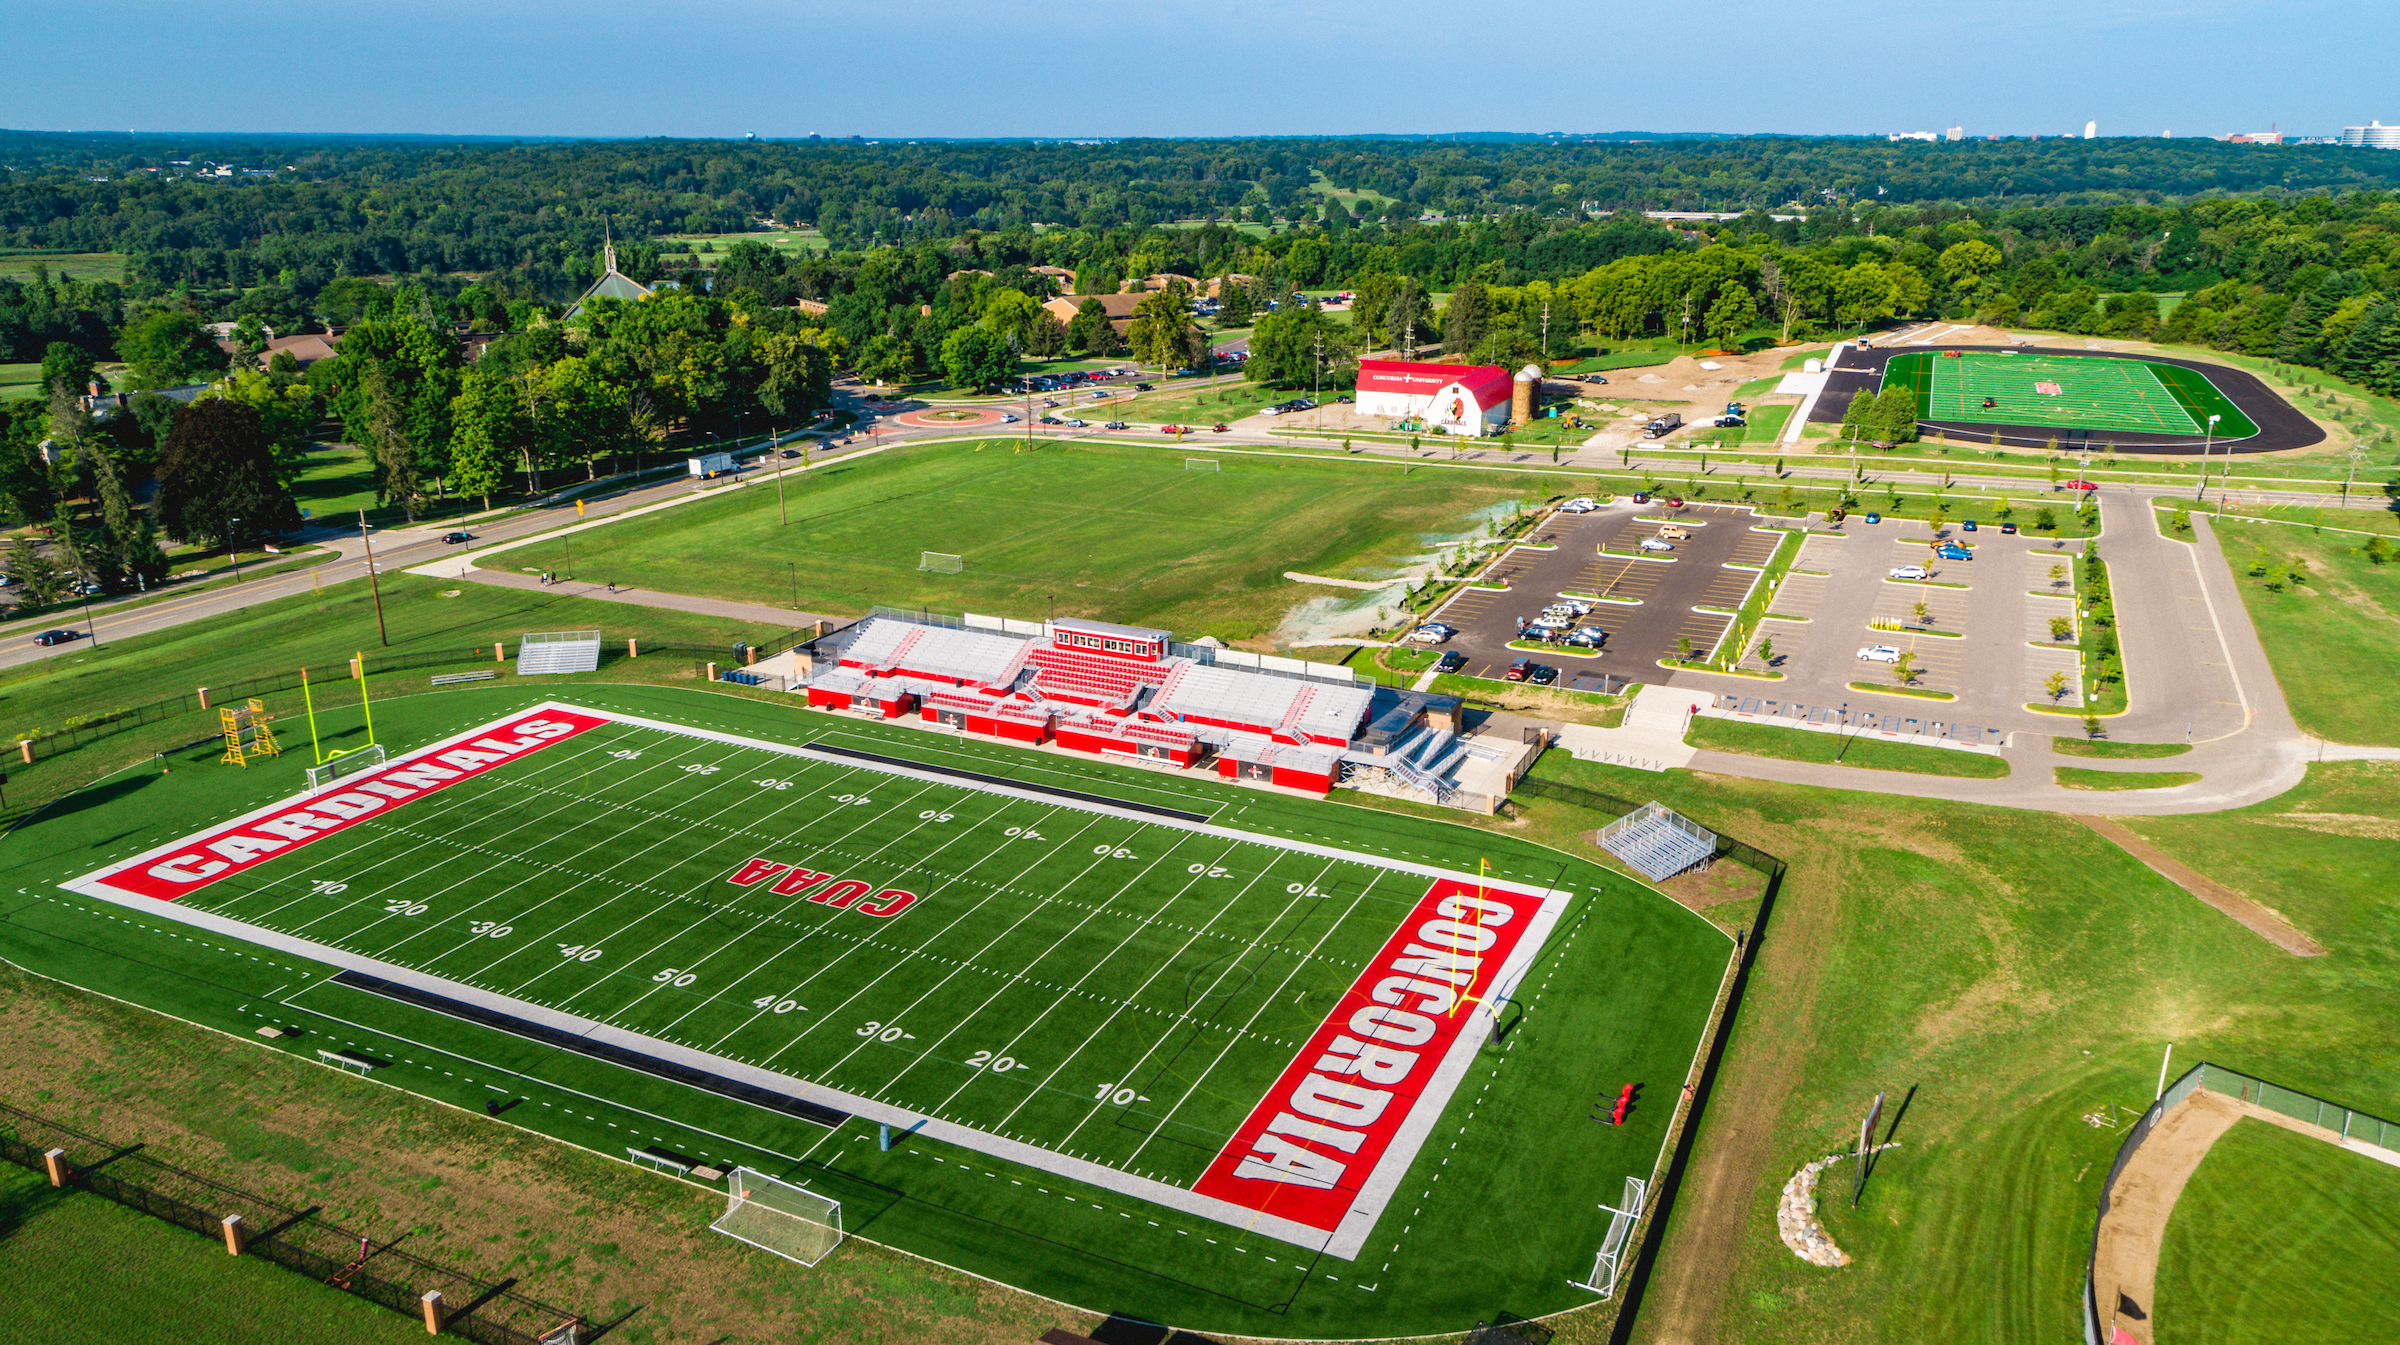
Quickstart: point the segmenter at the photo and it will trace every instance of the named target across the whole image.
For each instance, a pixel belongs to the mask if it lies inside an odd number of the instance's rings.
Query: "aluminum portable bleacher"
[[[1653,801],[1602,828],[1596,838],[1601,847],[1653,881],[1661,881],[1714,857],[1717,836]]]
[[[543,675],[596,671],[600,657],[601,631],[530,633],[520,637],[517,675]]]

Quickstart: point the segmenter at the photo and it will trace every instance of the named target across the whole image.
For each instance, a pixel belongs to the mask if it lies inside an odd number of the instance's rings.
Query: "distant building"
[[[1509,371],[1498,365],[1480,366],[1368,359],[1359,361],[1355,401],[1359,415],[1421,419],[1430,427],[1439,426],[1450,433],[1478,437],[1497,432],[1510,418],[1514,385]]]
[[[2087,120],[2083,133],[2083,138],[2088,140],[2097,138],[2097,125],[2096,120]]]
[[[2340,142],[2343,146],[2400,149],[2400,126],[2388,126],[2372,120],[2368,125],[2361,127],[2345,127],[2341,133]]]
[[[1151,292],[1165,290],[1171,283],[1180,282],[1195,294],[1199,291],[1201,282],[1192,277],[1173,273],[1156,273],[1144,277],[1134,283],[1140,286],[1142,290]]]
[[[1027,269],[1033,274],[1048,277],[1057,284],[1062,293],[1074,291],[1078,274],[1072,269],[1054,266],[1034,266]]]
[[[1950,128],[1944,133],[1944,137],[1947,141],[1954,142],[1962,141],[1965,137],[1963,127],[1955,126]]]
[[[2279,131],[2272,130],[2262,133],[2238,133],[2229,135],[2224,138],[2228,143],[2243,144],[2280,145],[2284,143],[2284,138]]]
[[[1934,131],[1919,131],[1904,133],[1892,133],[1887,135],[1887,140],[1895,142],[1902,141],[1917,141],[1934,142],[1940,138]]]
[[[585,305],[596,298],[611,298],[629,301],[637,301],[647,298],[653,292],[652,287],[641,284],[622,274],[617,268],[617,261],[612,238],[604,244],[604,269],[602,274],[564,315],[568,320],[580,313]]]
[[[1121,336],[1130,325],[1136,307],[1145,295],[1135,293],[1102,295],[1068,295],[1046,301],[1042,306],[1063,324],[1071,324],[1084,302],[1098,301],[1106,313],[1113,329]]]

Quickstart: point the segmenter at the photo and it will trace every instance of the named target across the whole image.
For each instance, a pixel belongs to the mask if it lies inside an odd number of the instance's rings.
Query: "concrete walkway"
[[[1558,744],[1581,760],[1659,772],[1691,764],[1695,758],[1704,754],[1683,740],[1694,705],[1706,699],[1670,686],[1643,686],[1627,709],[1621,727],[1612,729],[1576,724],[1563,725],[1556,730]]]

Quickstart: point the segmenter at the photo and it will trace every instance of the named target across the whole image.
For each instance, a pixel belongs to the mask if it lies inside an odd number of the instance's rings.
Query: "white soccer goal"
[[[1221,470],[1219,460],[1187,459],[1183,460],[1186,471],[1197,471],[1216,472]]]
[[[928,552],[921,552],[920,570],[941,573],[960,573],[963,569],[963,560],[960,555]]]
[[[307,768],[309,790],[320,790],[345,777],[383,765],[386,759],[385,748],[379,744],[371,744],[363,748],[353,750],[321,765]]]
[[[814,1266],[843,1239],[840,1202],[741,1166],[728,1174],[729,1202],[726,1212],[710,1226],[713,1230],[805,1266]]]
[[[1586,1283],[1570,1281],[1570,1285],[1597,1294],[1604,1300],[1612,1297],[1631,1232],[1641,1217],[1646,1197],[1646,1181],[1627,1176],[1621,1207],[1599,1207],[1612,1216],[1597,1256],[1593,1270]]]

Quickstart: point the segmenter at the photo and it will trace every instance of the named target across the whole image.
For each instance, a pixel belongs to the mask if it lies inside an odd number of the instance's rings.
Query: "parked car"
[[[1645,552],[1662,553],[1673,551],[1673,546],[1669,543],[1656,537],[1642,538],[1638,544],[1638,549]]]
[[[1883,663],[1896,663],[1900,656],[1900,650],[1896,647],[1888,645],[1877,645],[1860,649],[1856,657],[1861,660]]]
[[[1465,666],[1467,660],[1463,654],[1457,651],[1446,651],[1439,658],[1434,666],[1437,671],[1445,673],[1457,672]]]
[[[2016,535],[2018,532],[2018,526],[2012,522],[2004,522],[2001,526],[2002,535]]]
[[[1880,511],[1870,511],[1864,517],[1864,521],[1869,524],[1879,524],[1880,520]]]
[[[1549,665],[1532,665],[1525,680],[1536,685],[1549,685],[1556,682],[1558,675],[1557,669]]]
[[[1978,530],[1978,521],[1974,519],[1967,519],[1962,521],[1962,530],[1966,532],[1974,532]]]
[[[444,535],[440,540],[447,544],[463,544],[475,540],[474,534],[463,531],[454,531]]]
[[[1578,514],[1596,511],[1601,507],[1592,497],[1578,497],[1566,501],[1558,506],[1558,511],[1562,513]]]
[[[1972,552],[1962,545],[1952,542],[1946,543],[1937,548],[1937,554],[1941,559],[1952,560],[1971,561],[1973,557]]]
[[[1887,577],[1892,580],[1923,580],[1929,577],[1929,572],[1926,566],[1919,564],[1910,564],[1891,569]]]
[[[1605,376],[1598,374],[1587,374],[1582,376],[1581,381],[1588,385],[1605,385],[1609,382]]]
[[[1564,642],[1571,645],[1598,650],[1604,643],[1606,638],[1605,631],[1598,627],[1586,626],[1569,632]]]
[[[1679,526],[1667,526],[1659,529],[1657,536],[1662,539],[1673,540],[1688,540],[1690,536],[1689,530]]]
[[[779,451],[778,456],[783,459],[792,459],[802,456],[801,451],[797,449],[786,448]]]
[[[81,632],[61,629],[45,630],[33,638],[38,646],[52,646],[71,642],[80,637]]]
[[[1128,428],[1128,423],[1121,421],[1112,421],[1106,423],[1102,428],[1110,430],[1124,430]]]
[[[1504,675],[1504,681],[1521,682],[1527,680],[1534,665],[1529,660],[1517,659],[1510,664]]]

